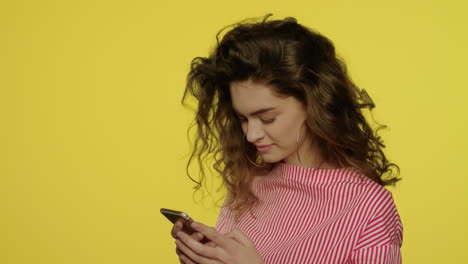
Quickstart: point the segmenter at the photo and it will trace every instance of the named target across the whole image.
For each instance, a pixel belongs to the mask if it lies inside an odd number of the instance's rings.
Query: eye
[[[271,119],[265,120],[262,119],[262,122],[266,124],[273,123],[271,122],[275,121],[275,118]]]
[[[239,121],[242,123],[247,121],[247,119],[243,117],[238,117]]]

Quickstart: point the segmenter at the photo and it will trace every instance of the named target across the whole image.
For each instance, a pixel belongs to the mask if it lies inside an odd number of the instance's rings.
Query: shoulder
[[[342,171],[344,175],[345,173],[347,177],[343,177],[343,181],[342,184],[348,185],[348,188],[353,192],[351,193],[362,202],[362,206],[368,210],[367,214],[370,216],[374,216],[378,214],[390,210],[388,209],[396,210],[393,196],[391,192],[383,186],[377,183],[370,178],[359,172],[361,171],[354,169]]]
[[[362,219],[363,229],[357,248],[367,247],[373,245],[394,244],[401,246],[403,238],[403,226],[392,194],[389,190],[365,176],[361,175],[362,177],[360,181],[362,187],[361,191],[362,199],[361,209],[360,210]]]

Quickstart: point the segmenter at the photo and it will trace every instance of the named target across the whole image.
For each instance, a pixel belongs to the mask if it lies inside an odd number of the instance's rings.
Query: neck
[[[323,158],[319,150],[320,149],[310,142],[305,142],[299,146],[299,150],[295,152],[287,158],[282,161],[285,163],[304,167],[311,168],[319,168],[324,164]]]
[[[314,144],[310,142],[304,142],[299,148],[299,150],[289,157],[283,160],[282,162],[293,165],[309,168],[322,168],[327,169],[340,168],[335,164],[331,163],[325,160],[319,148]],[[298,151],[299,153],[299,158],[298,155]]]

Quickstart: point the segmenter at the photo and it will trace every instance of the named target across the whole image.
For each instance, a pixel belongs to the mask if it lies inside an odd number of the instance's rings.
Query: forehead
[[[273,87],[260,82],[254,82],[250,80],[244,81],[238,81],[230,83],[230,91],[232,102],[233,107],[236,111],[241,112],[248,112],[257,110],[262,108],[271,107],[279,107],[285,103],[285,97],[278,94],[273,90]]]

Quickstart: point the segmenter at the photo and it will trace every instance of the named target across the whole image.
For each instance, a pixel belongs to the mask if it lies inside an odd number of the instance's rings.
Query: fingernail
[[[203,234],[199,233],[197,233],[197,237],[200,239],[204,238],[203,237]]]
[[[191,225],[193,228],[197,228],[201,225],[196,222],[192,222]]]

